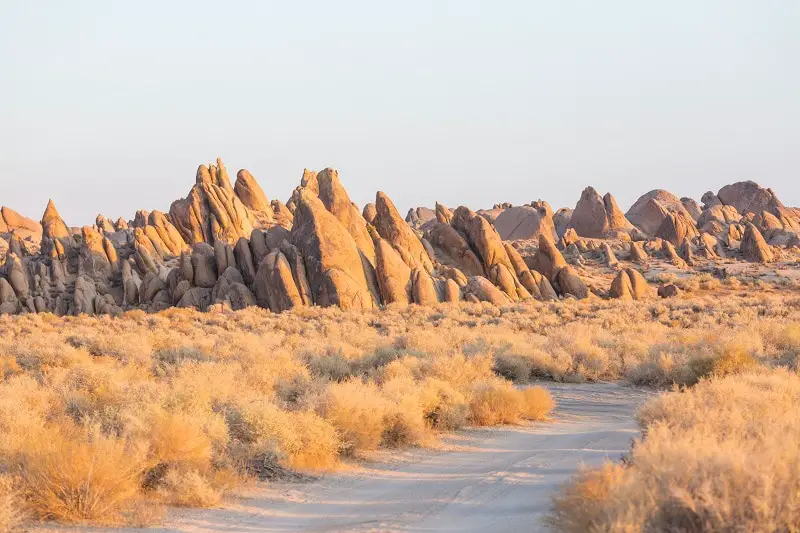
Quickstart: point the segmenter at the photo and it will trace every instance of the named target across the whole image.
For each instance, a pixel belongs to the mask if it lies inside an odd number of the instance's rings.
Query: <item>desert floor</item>
[[[546,531],[543,518],[550,506],[550,497],[582,464],[599,466],[606,458],[617,459],[627,452],[638,431],[634,418],[635,409],[650,395],[648,391],[610,383],[588,384],[566,384],[546,383],[558,403],[552,421],[527,425],[462,431],[448,437],[445,451],[412,450],[388,459],[362,464],[347,471],[304,482],[262,483],[219,508],[204,510],[179,510],[171,513],[164,524],[147,531],[170,532],[224,532],[235,533],[307,531],[329,532],[350,531]],[[46,526],[31,531],[100,531],[95,528],[70,528]],[[113,530],[121,532],[143,531],[129,528]]]

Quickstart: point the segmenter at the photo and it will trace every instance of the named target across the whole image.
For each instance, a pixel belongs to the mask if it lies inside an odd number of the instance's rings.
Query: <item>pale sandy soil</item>
[[[597,465],[607,458],[617,459],[627,452],[638,430],[633,417],[636,409],[647,396],[648,392],[615,384],[568,385],[547,383],[558,403],[553,422],[539,423],[527,426],[469,430],[449,438],[446,451],[414,451],[401,454],[389,462],[373,463],[304,483],[273,483],[260,485],[250,492],[218,509],[177,511],[170,513],[164,525],[147,530],[163,532],[216,532],[239,533],[311,531],[318,532],[379,532],[388,531],[441,532],[496,532],[547,531],[541,520],[549,508],[551,495],[582,464]],[[68,529],[51,526],[32,531],[99,531],[95,529]],[[143,531],[132,529],[117,529],[121,532]]]

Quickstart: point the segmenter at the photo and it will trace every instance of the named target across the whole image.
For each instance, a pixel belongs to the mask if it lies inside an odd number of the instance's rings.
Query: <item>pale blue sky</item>
[[[91,223],[96,213],[131,218],[136,208],[165,209],[192,186],[197,165],[221,155],[232,175],[242,166],[252,171],[270,198],[287,199],[305,168],[336,167],[353,200],[360,204],[373,199],[375,190],[385,190],[403,211],[412,205],[432,205],[435,200],[477,208],[508,200],[519,204],[543,197],[555,207],[573,206],[586,184],[613,193],[624,210],[647,189],[663,188],[694,197],[733,181],[751,178],[775,189],[786,204],[800,205],[800,2],[719,0],[655,2],[631,1],[280,1],[56,1],[0,0],[0,202],[37,219],[52,196],[69,224]]]

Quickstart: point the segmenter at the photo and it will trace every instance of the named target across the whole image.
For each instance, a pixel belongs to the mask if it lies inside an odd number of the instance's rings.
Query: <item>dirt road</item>
[[[631,441],[638,433],[633,414],[649,393],[613,384],[568,385],[547,384],[558,403],[553,422],[521,427],[470,430],[459,435],[455,452],[416,452],[416,456],[395,463],[372,465],[342,474],[330,475],[309,483],[270,484],[221,509],[179,512],[171,516],[165,525],[154,531],[191,533],[204,532],[247,533],[264,532],[394,532],[499,532],[546,531],[541,519],[549,508],[551,494],[582,464],[599,464],[606,458],[617,459],[629,449]]]

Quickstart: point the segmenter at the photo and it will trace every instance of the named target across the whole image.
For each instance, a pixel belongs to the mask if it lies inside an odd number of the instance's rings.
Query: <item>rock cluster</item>
[[[97,215],[93,225],[70,229],[51,200],[38,224],[3,206],[0,212],[0,313],[51,312],[62,314],[116,314],[130,309],[161,310],[172,306],[217,310],[259,306],[277,312],[312,305],[361,310],[382,306],[425,305],[462,301],[504,305],[529,299],[588,298],[594,295],[637,300],[653,296],[646,280],[630,263],[645,265],[660,254],[678,268],[688,269],[701,258],[736,257],[764,264],[782,256],[780,249],[799,245],[800,215],[780,202],[773,192],[746,181],[703,196],[703,206],[688,198],[679,199],[663,190],[645,194],[625,216],[609,193],[602,197],[591,187],[585,189],[574,210],[553,210],[543,200],[516,207],[506,202],[477,213],[462,205],[453,211],[438,202],[433,209],[416,207],[403,218],[389,197],[381,191],[361,210],[353,203],[334,169],[304,170],[299,186],[285,204],[276,198],[270,201],[250,172],[240,169],[233,186],[221,159],[214,164],[200,166],[188,196],[173,203],[168,212],[138,210],[131,221]],[[585,268],[586,258],[599,258],[614,278],[609,289],[598,287]]]
[[[173,202],[169,211],[170,217],[186,243],[191,244],[203,242],[212,243],[219,239],[230,244],[235,243],[239,238],[249,236],[253,229],[254,219],[251,210],[247,209],[232,186],[226,169],[219,158],[216,165],[200,165],[196,174],[196,182],[186,198]],[[257,195],[245,197],[251,201],[257,201]],[[241,186],[240,191],[245,189]]]

